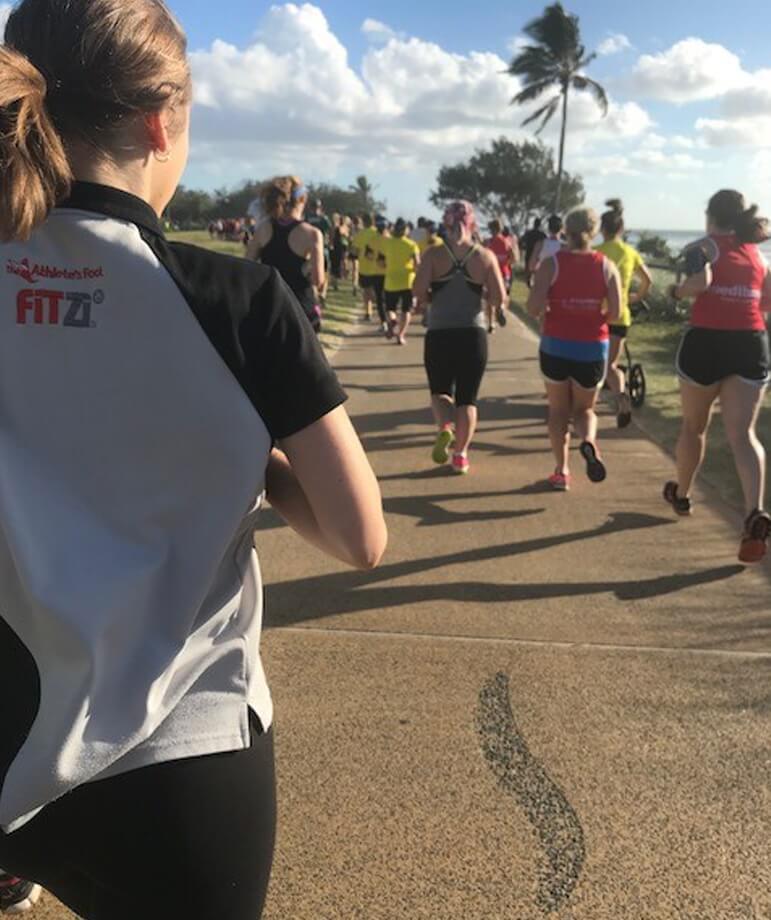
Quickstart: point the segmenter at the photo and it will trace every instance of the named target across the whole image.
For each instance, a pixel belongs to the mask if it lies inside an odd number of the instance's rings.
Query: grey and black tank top
[[[468,274],[467,264],[478,248],[475,244],[462,259],[458,259],[450,248],[444,244],[454,264],[448,273],[431,284],[432,300],[428,315],[428,330],[481,327],[485,329],[485,319],[482,305],[483,285],[475,283]]]

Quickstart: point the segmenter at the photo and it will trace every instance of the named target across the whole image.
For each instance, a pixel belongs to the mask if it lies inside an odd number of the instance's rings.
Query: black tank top
[[[297,255],[289,246],[289,235],[302,221],[280,222],[274,219],[271,223],[272,227],[272,235],[270,240],[260,253],[261,262],[276,269],[293,292],[307,315],[315,316],[315,300],[312,283],[307,274],[307,259]]]

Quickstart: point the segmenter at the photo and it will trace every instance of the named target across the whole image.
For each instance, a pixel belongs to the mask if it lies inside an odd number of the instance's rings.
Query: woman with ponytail
[[[735,190],[720,190],[710,199],[707,210],[707,235],[685,249],[686,281],[669,289],[675,299],[693,298],[690,322],[681,342],[676,361],[680,381],[683,421],[677,448],[677,479],[667,483],[663,493],[678,515],[690,515],[692,506],[691,491],[706,451],[706,436],[715,402],[719,400],[724,427],[732,449],[745,500],[746,517],[738,557],[744,563],[755,563],[765,556],[771,530],[771,517],[764,509],[766,470],[766,453],[756,434],[756,422],[771,375],[767,321],[771,303],[771,274],[758,245],[769,238],[769,222]]]
[[[385,529],[377,484],[342,404],[346,399],[296,299],[274,269],[165,239],[160,220],[186,165],[191,86],[184,33],[161,0],[21,0],[11,13],[0,53],[0,393],[2,397],[0,501],[0,848],[0,906],[27,907],[24,878],[46,887],[83,920],[190,917],[255,920],[262,914],[271,868],[275,829],[272,704],[259,653],[263,590],[252,534],[265,496],[292,527],[322,550],[357,568],[373,567],[384,549]]]
[[[605,202],[608,209],[601,217],[601,231],[605,241],[595,248],[612,261],[619,273],[621,281],[621,311],[617,321],[609,326],[610,342],[608,361],[608,384],[617,401],[617,424],[619,428],[626,428],[631,422],[631,401],[626,389],[625,375],[617,366],[623,340],[627,337],[632,321],[630,306],[645,299],[652,285],[652,277],[639,252],[623,240],[625,228],[622,203],[620,199],[612,199]],[[636,276],[639,281],[638,290],[632,293],[631,286]]]
[[[256,259],[277,270],[294,294],[317,334],[321,331],[321,293],[326,283],[323,233],[304,220],[308,196],[308,191],[297,176],[279,176],[263,184],[261,195],[263,209],[268,218],[259,225],[247,250],[247,258]]]
[[[610,259],[590,249],[600,222],[592,209],[580,208],[570,212],[565,222],[568,247],[543,260],[536,273],[527,306],[530,314],[542,321],[540,363],[549,402],[549,434],[556,464],[553,474],[547,480],[556,491],[567,491],[571,484],[569,465],[570,430],[571,419],[581,440],[580,449],[590,481],[598,484],[606,478],[606,469],[597,447],[597,420],[595,409],[599,391],[605,378],[608,352],[608,324],[617,321],[620,308],[620,278]]]
[[[469,472],[468,452],[477,424],[477,397],[487,363],[487,328],[494,312],[504,305],[507,295],[498,260],[493,252],[473,242],[476,222],[472,205],[465,201],[457,201],[448,206],[444,215],[444,243],[426,250],[420,263],[413,290],[419,304],[425,307],[429,303],[424,359],[431,395],[432,409],[438,431],[431,457],[436,464],[445,464],[451,459],[453,471],[462,475]],[[482,299],[487,301],[487,319]]]

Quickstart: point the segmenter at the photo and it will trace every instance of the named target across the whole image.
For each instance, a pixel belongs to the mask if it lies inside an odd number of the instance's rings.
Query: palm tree
[[[604,116],[608,113],[608,100],[606,92],[600,84],[586,76],[583,71],[597,57],[596,53],[587,54],[581,40],[578,16],[567,13],[561,3],[557,2],[546,7],[542,15],[526,25],[523,32],[534,42],[525,46],[512,61],[507,71],[510,75],[522,78],[524,88],[512,99],[512,104],[523,105],[537,100],[548,90],[556,90],[556,94],[524,121],[523,127],[541,119],[535,134],[540,134],[561,106],[562,116],[557,185],[554,210],[559,212],[563,174],[569,91],[591,91]]]
[[[349,187],[349,191],[358,196],[360,201],[360,208],[365,211],[375,209],[374,193],[375,188],[364,175],[356,177],[356,182]]]

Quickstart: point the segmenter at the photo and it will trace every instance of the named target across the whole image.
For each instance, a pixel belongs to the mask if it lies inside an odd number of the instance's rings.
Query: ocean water
[[[705,235],[705,230],[682,231],[664,230],[650,230],[645,232],[663,237],[673,252],[677,254],[689,243]],[[771,239],[762,244],[760,248],[771,262]],[[639,231],[630,231],[629,236],[629,241],[633,246],[639,238]]]

